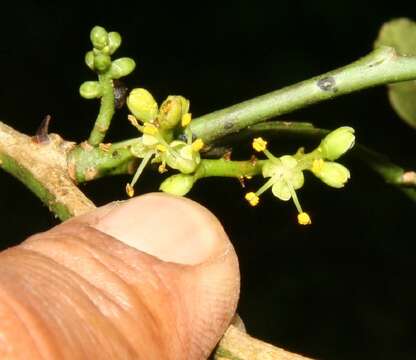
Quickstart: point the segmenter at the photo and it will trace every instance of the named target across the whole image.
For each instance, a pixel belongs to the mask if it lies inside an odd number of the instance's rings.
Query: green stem
[[[206,177],[237,177],[235,178],[248,177],[253,176],[261,174],[262,166],[264,164],[264,160],[235,161],[223,159],[203,159],[197,169],[195,176],[196,179],[200,179]]]
[[[136,138],[109,145],[108,147],[103,146],[93,147],[86,143],[77,146],[68,154],[68,166],[72,178],[78,183],[92,180],[107,176],[122,174],[130,174],[134,172],[138,159],[133,156],[130,150],[131,146],[137,143],[138,139]]]
[[[107,131],[109,127],[113,116],[115,111],[113,82],[109,72],[104,74],[100,74],[98,77],[101,88],[102,94],[100,108],[99,113],[96,120],[93,128],[91,132],[88,140],[89,144],[94,146],[100,144],[104,139]]]
[[[361,59],[349,65],[285,88],[272,92],[224,109],[194,119],[190,125],[192,131],[195,136],[201,138],[207,144],[228,134],[236,132],[249,126],[304,107],[345,94],[375,86],[395,82],[416,79],[416,57],[406,57],[397,55],[392,47],[380,47]]]

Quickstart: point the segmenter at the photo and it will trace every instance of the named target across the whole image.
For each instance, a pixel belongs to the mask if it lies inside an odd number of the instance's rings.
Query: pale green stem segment
[[[264,160],[233,161],[224,159],[203,159],[197,169],[195,175],[195,179],[198,179],[206,177],[237,177],[235,178],[248,177],[253,176],[261,174],[262,167]]]
[[[196,137],[201,138],[207,144],[224,136],[264,121],[322,101],[331,99],[335,97],[379,85],[415,79],[416,75],[416,57],[399,56],[391,47],[380,47],[361,59],[349,65],[299,83],[252,99],[227,108],[194,119],[190,125],[191,130]]]
[[[115,102],[113,83],[112,78],[108,72],[97,77],[101,87],[102,95],[100,102],[100,110],[88,140],[89,144],[94,146],[102,143],[105,137],[107,131],[109,127],[113,116],[115,111]]]

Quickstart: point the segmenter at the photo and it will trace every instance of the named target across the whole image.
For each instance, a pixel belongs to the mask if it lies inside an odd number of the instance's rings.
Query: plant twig
[[[47,205],[52,212],[62,220],[78,215],[95,208],[94,204],[79,190],[70,177],[67,170],[67,153],[75,144],[63,140],[60,136],[53,134],[49,134],[49,141],[40,143],[36,142],[32,138],[17,131],[0,121],[0,167],[13,175],[17,178],[27,187],[38,196],[43,203]]]
[[[312,359],[293,353],[256,339],[250,336],[233,325],[231,325],[226,332],[221,340],[215,353],[215,359],[218,360],[310,360]]]
[[[110,124],[115,111],[115,107],[114,103],[115,99],[114,94],[113,81],[109,73],[99,75],[99,81],[102,93],[102,96],[100,102],[100,108],[99,113],[96,120],[93,128],[90,134],[88,141],[91,145],[97,145],[103,141]]]
[[[349,65],[296,84],[235,105],[194,119],[190,125],[192,131],[195,136],[203,139],[204,143],[210,143],[228,134],[236,132],[247,127],[310,105],[342,95],[379,85],[416,79],[416,57],[409,57],[398,55],[392,47],[380,47],[361,59]]]
[[[68,170],[67,157],[69,152],[76,144],[65,141],[59,136],[55,134],[48,134],[49,141],[40,143],[27,136],[0,122],[0,167],[13,175],[38,196],[43,203],[62,220],[79,215],[95,208],[94,204],[79,190],[69,175]],[[239,359],[269,359],[265,357],[253,357],[256,353],[263,354],[290,354],[268,344],[255,339],[242,332],[238,333],[232,325],[223,338],[214,359],[232,360]],[[293,354],[289,357],[270,357],[270,359],[295,360],[307,359]],[[128,141],[113,146],[117,148],[122,149],[129,145]]]

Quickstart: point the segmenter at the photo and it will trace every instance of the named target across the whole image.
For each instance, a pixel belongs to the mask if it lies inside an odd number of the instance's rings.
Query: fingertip
[[[154,256],[164,261],[173,262],[181,264],[194,265],[204,262],[224,251],[229,242],[226,234],[217,218],[205,208],[190,199],[159,193],[151,193],[122,202],[100,211],[100,216],[95,218],[91,225],[97,229],[117,239],[130,246]]]

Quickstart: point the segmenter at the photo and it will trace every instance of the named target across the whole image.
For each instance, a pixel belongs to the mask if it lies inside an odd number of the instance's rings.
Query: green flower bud
[[[329,160],[335,160],[341,156],[350,149],[354,146],[355,138],[354,133],[354,129],[350,127],[340,127],[327,135],[321,142],[319,148],[322,154],[322,157]]]
[[[99,98],[102,94],[101,87],[98,81],[86,81],[81,85],[79,90],[81,96],[87,99]]]
[[[342,165],[338,163],[334,162],[324,162],[320,165],[319,169],[313,173],[321,180],[328,185],[335,188],[339,188],[343,187],[350,177],[350,173],[348,169]]]
[[[94,71],[94,55],[93,51],[90,51],[86,53],[85,58],[85,62],[88,67],[92,70]]]
[[[180,196],[186,195],[191,189],[195,181],[193,175],[177,174],[167,178],[160,186],[159,189],[164,192],[175,195]]]
[[[188,100],[181,96],[169,96],[162,104],[160,108],[158,119],[160,127],[165,130],[171,129],[175,127],[179,124],[181,120],[183,115],[188,112],[189,108],[189,100]]]
[[[104,72],[108,70],[108,69],[111,65],[111,59],[109,55],[107,55],[99,53],[94,56],[94,69],[95,69],[99,72]]]
[[[98,26],[95,26],[91,31],[90,35],[90,39],[94,47],[95,48],[100,50],[104,48],[104,47],[108,45],[108,34],[106,30],[102,27]]]
[[[121,58],[117,59],[112,62],[110,70],[110,74],[113,79],[118,79],[125,76],[129,74],[134,70],[136,65],[134,60],[130,58],[126,57],[125,58]]]
[[[114,53],[119,47],[121,44],[122,40],[121,35],[117,32],[110,32],[108,35],[108,39],[109,53],[110,55]]]
[[[139,120],[143,122],[148,122],[153,120],[156,118],[158,111],[158,106],[156,102],[150,92],[143,88],[136,88],[131,91],[127,99],[127,105],[132,114]]]

